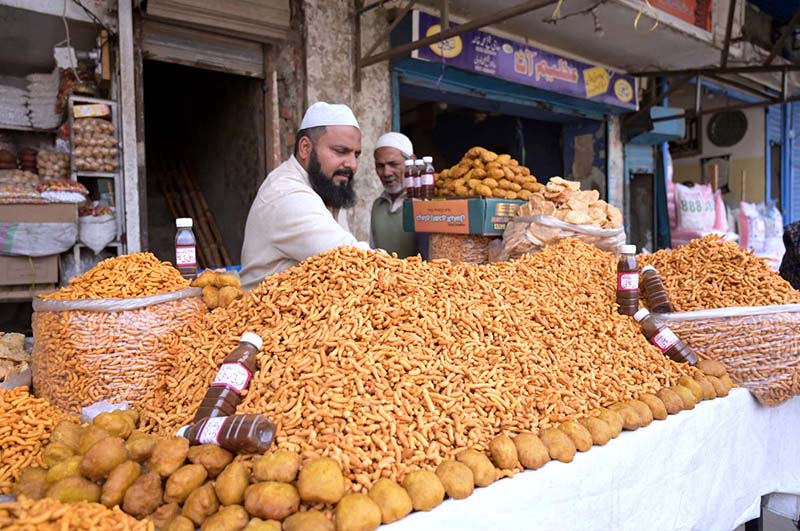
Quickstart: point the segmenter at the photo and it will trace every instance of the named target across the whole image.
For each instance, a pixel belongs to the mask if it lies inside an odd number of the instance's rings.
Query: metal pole
[[[719,82],[727,84],[744,92],[748,92],[760,97],[778,101],[780,100],[771,94],[767,93],[736,80],[732,80],[718,75],[711,74],[707,74],[707,77]]]
[[[479,18],[432,36],[414,41],[397,47],[371,57],[364,58],[360,63],[361,68],[405,54],[417,49],[458,36],[464,33],[504,21],[555,3],[559,0],[530,0],[523,3]]]
[[[762,65],[733,67],[720,68],[714,67],[673,70],[649,71],[635,72],[631,74],[638,77],[699,75],[712,74],[720,75],[731,74],[747,74],[766,73],[790,71],[796,71],[800,70],[800,65],[796,64],[786,64],[784,65],[770,65],[766,66]]]
[[[440,0],[440,15],[442,31],[447,31],[450,27],[449,0]]]
[[[397,26],[415,5],[418,0],[411,0],[393,22],[377,37],[375,41],[369,49],[363,56],[363,58],[367,58],[378,48]]]
[[[701,109],[702,91],[702,76],[697,76],[696,80],[695,103],[695,114],[699,113]]]
[[[732,29],[736,4],[736,0],[730,0],[728,14],[725,37],[720,63],[721,68],[725,68],[727,64],[731,40]]]
[[[800,9],[798,9],[793,16],[779,39],[774,45],[768,56],[763,64],[766,66],[770,65],[776,56],[778,55],[797,24],[800,23]]]

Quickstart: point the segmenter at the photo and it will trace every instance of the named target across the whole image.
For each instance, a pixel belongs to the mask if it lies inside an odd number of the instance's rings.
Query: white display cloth
[[[461,531],[569,531],[731,531],[741,524],[760,516],[761,496],[773,493],[800,495],[800,396],[776,407],[761,406],[745,389],[734,389],[728,397],[700,403],[694,410],[683,412],[633,432],[624,432],[606,445],[577,455],[572,463],[550,462],[539,470],[526,471],[481,489],[465,500],[448,500],[430,512],[416,512],[397,522],[380,527],[381,531],[416,531],[454,529]],[[781,515],[797,518],[797,496],[773,496],[768,505]]]

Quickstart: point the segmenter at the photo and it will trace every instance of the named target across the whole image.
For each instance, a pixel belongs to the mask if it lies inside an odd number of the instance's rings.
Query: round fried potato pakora
[[[262,456],[255,460],[253,466],[253,478],[257,481],[276,481],[289,483],[295,480],[299,471],[301,462],[300,455],[294,452],[283,450],[277,450]]]
[[[299,510],[300,497],[296,488],[292,484],[277,482],[263,482],[250,485],[245,494],[245,508],[250,515],[265,519],[282,520]]]
[[[372,531],[378,528],[381,523],[381,513],[379,508],[376,503],[367,496],[359,493],[345,495],[337,505],[335,515],[335,523],[336,531]]]
[[[474,490],[474,477],[470,468],[466,465],[460,462],[453,460],[445,460],[436,468],[436,474],[440,480],[448,497],[455,499],[462,499],[471,495]]]
[[[494,466],[486,455],[473,449],[465,449],[456,456],[456,460],[463,463],[471,469],[476,487],[485,487],[493,483],[496,478],[496,474]]]
[[[381,478],[373,484],[368,494],[371,499],[380,507],[383,524],[388,524],[401,519],[410,513],[413,509],[412,501],[406,490],[398,484],[392,480],[387,478]]]
[[[403,486],[411,499],[413,508],[420,511],[429,511],[441,504],[444,499],[445,493],[445,489],[437,475],[430,471],[417,470],[406,475],[403,481]]]
[[[345,480],[340,466],[334,459],[323,457],[308,462],[300,471],[297,483],[297,489],[301,498],[305,502],[335,504],[341,499],[345,492]]]

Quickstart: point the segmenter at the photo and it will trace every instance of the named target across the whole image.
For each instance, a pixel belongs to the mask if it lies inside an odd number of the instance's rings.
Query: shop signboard
[[[405,232],[464,234],[495,235],[501,235],[505,230],[507,224],[515,214],[520,205],[525,204],[525,201],[494,198],[465,198],[461,199],[438,199],[431,201],[418,201],[408,200],[404,202],[403,220]]]
[[[650,0],[650,4],[655,8],[661,11],[669,14],[683,21],[709,32],[712,30],[712,0]]]
[[[561,94],[623,108],[637,109],[636,81],[633,76],[608,70],[604,67],[584,63],[482,31],[469,31],[459,36],[413,51],[412,58],[445,64],[454,67]],[[413,34],[415,39],[435,35],[441,31],[439,17],[415,10],[413,18]]]

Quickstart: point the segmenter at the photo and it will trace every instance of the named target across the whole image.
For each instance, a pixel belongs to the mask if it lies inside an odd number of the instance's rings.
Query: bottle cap
[[[410,160],[405,160],[404,165],[407,166],[413,166],[414,164],[414,160],[408,159]]]
[[[424,156],[422,159],[424,163],[429,164],[433,162],[433,157],[431,156]]]
[[[634,245],[622,245],[621,248],[621,253],[624,254],[636,254],[636,246]]]
[[[641,273],[643,273],[646,271],[652,271],[657,272],[656,268],[654,266],[650,265],[646,265],[641,269]]]
[[[176,433],[176,436],[180,437],[184,437],[186,435],[184,435],[190,426],[186,425],[188,426],[184,426],[178,429]]]
[[[640,322],[645,318],[650,315],[650,314],[649,310],[645,308],[641,308],[633,315],[634,319],[638,322]]]
[[[425,163],[422,159],[418,159],[414,162],[415,164],[416,165],[424,165]]]
[[[240,342],[246,342],[256,347],[260,351],[263,345],[263,341],[261,337],[257,334],[252,332],[246,332],[241,336]]]
[[[176,227],[179,228],[192,228],[193,224],[193,222],[192,218],[177,218],[176,221]]]

